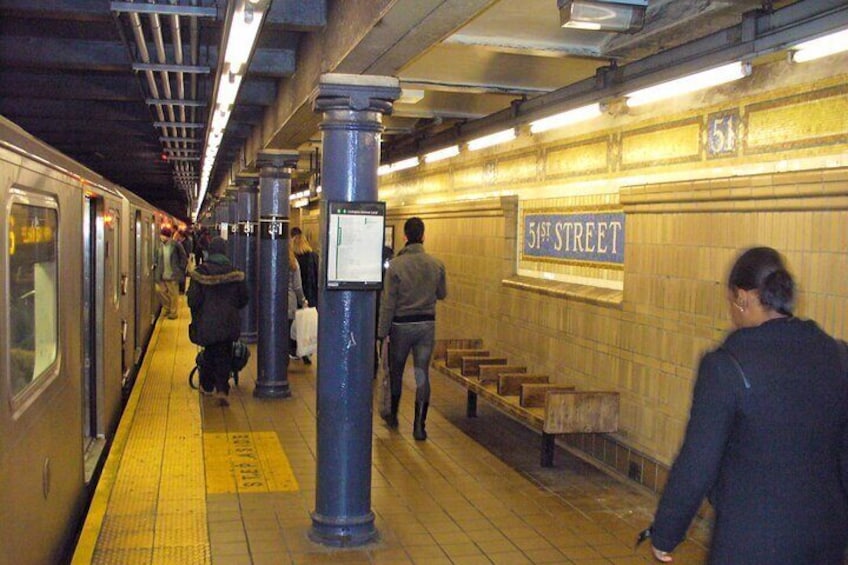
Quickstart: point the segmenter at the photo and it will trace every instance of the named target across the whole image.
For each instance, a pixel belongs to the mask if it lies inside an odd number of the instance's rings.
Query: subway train
[[[0,188],[2,195],[3,260],[0,264],[0,311],[5,316],[0,326],[0,395],[0,478],[0,563],[60,563],[70,548],[122,410],[124,393],[130,388],[158,312],[153,275],[154,253],[160,227],[176,220],[48,146],[0,116]]]

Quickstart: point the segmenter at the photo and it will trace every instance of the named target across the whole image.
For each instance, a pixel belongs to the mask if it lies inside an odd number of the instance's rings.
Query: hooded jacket
[[[192,321],[189,327],[189,336],[192,342],[202,346],[238,340],[241,332],[240,309],[247,305],[249,298],[244,273],[232,266],[226,256],[219,254],[214,254],[209,256],[205,262],[190,273],[191,283],[187,292],[187,299],[192,315]]]

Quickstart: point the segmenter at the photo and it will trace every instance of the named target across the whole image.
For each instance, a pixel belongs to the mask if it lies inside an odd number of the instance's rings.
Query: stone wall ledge
[[[536,293],[554,298],[573,300],[608,307],[621,308],[623,300],[623,291],[552,280],[540,279],[523,276],[511,276],[501,281],[502,285],[506,287]]]

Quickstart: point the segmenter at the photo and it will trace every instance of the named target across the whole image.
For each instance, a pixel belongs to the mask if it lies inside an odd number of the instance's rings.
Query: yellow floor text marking
[[[259,492],[292,492],[300,490],[289,463],[275,432],[239,432],[235,433],[203,433],[207,494]]]

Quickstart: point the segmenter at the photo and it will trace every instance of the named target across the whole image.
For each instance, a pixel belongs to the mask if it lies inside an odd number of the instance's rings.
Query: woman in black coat
[[[684,539],[689,523],[706,495],[716,511],[708,563],[726,565],[842,565],[848,540],[848,356],[844,344],[826,335],[814,322],[793,318],[794,283],[780,256],[774,249],[761,247],[747,250],[737,260],[729,276],[728,295],[735,329],[718,349],[705,355],[700,364],[685,441],[671,471],[650,532],[655,557],[664,563],[672,560],[670,552]]]
[[[232,345],[240,336],[240,311],[248,302],[249,296],[244,273],[231,265],[226,255],[226,241],[217,237],[210,241],[207,260],[190,273],[192,281],[187,293],[187,299],[192,315],[189,333],[191,341],[204,347],[200,372],[200,391],[210,394],[215,391],[222,405],[228,405],[226,398],[229,390],[229,377],[232,364]]]

